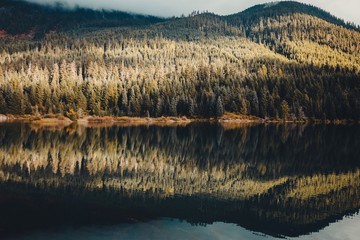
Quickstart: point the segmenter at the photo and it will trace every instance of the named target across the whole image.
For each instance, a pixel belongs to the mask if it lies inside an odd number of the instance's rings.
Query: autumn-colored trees
[[[39,114],[76,112],[80,110],[83,114],[98,115],[155,116],[177,116],[204,117],[219,116],[225,111],[254,115],[264,118],[300,118],[311,117],[322,118],[324,113],[329,118],[358,118],[359,94],[359,76],[353,72],[347,72],[342,68],[325,71],[303,63],[297,63],[272,52],[266,48],[241,38],[220,38],[195,42],[177,41],[158,38],[147,40],[147,44],[143,45],[143,40],[123,39],[125,49],[118,48],[114,42],[108,43],[106,61],[103,56],[103,46],[93,43],[91,39],[85,40],[83,49],[74,46],[71,50],[63,46],[61,51],[54,50],[60,46],[47,43],[48,47],[17,54],[2,53],[1,57],[8,56],[6,61],[1,64],[0,79],[0,113],[23,114],[34,114],[35,105]],[[54,46],[53,53],[49,53],[49,46]],[[157,45],[154,49],[147,47]]]
[[[360,44],[360,33],[343,24],[335,25],[320,18],[296,12],[292,14],[279,14],[275,11],[273,15],[253,18],[241,21],[235,16],[223,18],[209,13],[197,14],[144,28],[125,28],[103,29],[91,32],[67,33],[48,33],[42,41],[15,41],[1,40],[0,51],[0,114],[35,114],[81,112],[81,115],[162,116],[215,117],[226,111],[257,116],[263,118],[303,119],[307,118],[346,119],[359,119],[360,113]]]

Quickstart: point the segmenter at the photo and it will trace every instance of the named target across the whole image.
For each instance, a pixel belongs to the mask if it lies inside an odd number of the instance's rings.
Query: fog
[[[219,14],[224,15],[236,13],[241,11],[256,4],[268,2],[272,0],[199,0],[183,0],[181,1],[161,0],[83,0],[60,0],[70,7],[78,6],[87,7],[95,9],[112,9],[144,14],[160,16],[165,17],[178,16],[182,14],[188,14],[194,10],[207,10]],[[342,19],[360,24],[360,15],[358,11],[360,8],[360,0],[303,0],[299,2],[308,3],[319,7]],[[60,1],[42,0],[29,0],[27,1],[45,4],[53,4]]]

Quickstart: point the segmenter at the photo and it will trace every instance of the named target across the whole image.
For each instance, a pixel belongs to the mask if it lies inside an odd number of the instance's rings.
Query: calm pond
[[[262,125],[234,128],[202,123],[173,127],[162,127],[156,126],[85,128],[74,126],[62,129],[44,129],[21,123],[0,123],[0,239],[275,239],[279,238],[298,239],[358,239],[360,235],[360,127],[356,125]]]

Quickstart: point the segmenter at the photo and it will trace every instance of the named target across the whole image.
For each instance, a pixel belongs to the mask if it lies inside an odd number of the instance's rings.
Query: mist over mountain
[[[95,10],[88,8],[81,7],[77,5],[71,5],[66,2],[50,2],[44,5],[44,1],[39,1],[43,4],[35,3],[31,3],[21,0],[3,0],[0,4],[2,14],[0,16],[0,29],[10,34],[27,34],[33,31],[39,37],[50,31],[64,31],[64,30],[94,27],[102,28],[107,27],[136,26],[156,23],[172,19],[169,19],[130,13],[114,10]],[[216,15],[221,19],[235,25],[243,25],[252,24],[248,21],[252,21],[259,17],[266,18],[278,15],[301,13],[317,17],[334,24],[341,25],[347,28],[356,29],[360,29],[354,24],[349,24],[325,11],[314,6],[288,1],[282,2],[274,2],[267,4],[260,4],[241,12],[226,16]],[[196,14],[200,12],[196,11],[192,15]]]
[[[44,5],[29,3],[23,1],[13,0],[5,0],[0,3],[2,13],[0,16],[0,28],[10,34],[21,34],[33,31],[37,37],[45,36],[43,35],[50,31],[57,31],[69,29],[74,29],[88,27],[96,27],[100,28],[105,27],[128,26],[143,25],[163,21],[163,19],[156,17],[133,14],[117,11],[95,10],[77,7],[75,8],[68,8],[64,5],[59,3],[51,5]]]
[[[180,16],[182,14],[187,14],[195,10],[215,12],[220,15],[226,15],[233,14],[236,10],[241,11],[254,5],[267,3],[267,0],[224,0],[220,1],[216,0],[199,0],[195,1],[189,0],[184,0],[180,2],[176,1],[158,0],[126,0],[122,1],[114,0],[104,0],[100,1],[94,0],[57,0],[70,7],[80,6],[85,8],[98,9],[119,10],[129,12],[146,14],[164,17]],[[331,12],[335,15],[346,20],[360,24],[360,19],[357,11],[360,7],[360,4],[358,0],[347,0],[345,5],[342,1],[337,0],[333,1],[319,0],[298,0],[301,2],[307,4],[311,4]],[[58,1],[46,0],[28,0],[29,2],[47,4],[53,4]]]

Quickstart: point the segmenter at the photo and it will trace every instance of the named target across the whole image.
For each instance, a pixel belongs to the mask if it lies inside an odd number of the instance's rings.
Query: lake
[[[236,128],[207,123],[195,123],[184,126],[122,126],[86,128],[75,125],[65,128],[42,128],[23,123],[0,123],[0,239],[275,239],[279,238],[298,239],[357,239],[360,235],[360,127],[356,125],[320,125],[278,124],[246,126]]]

